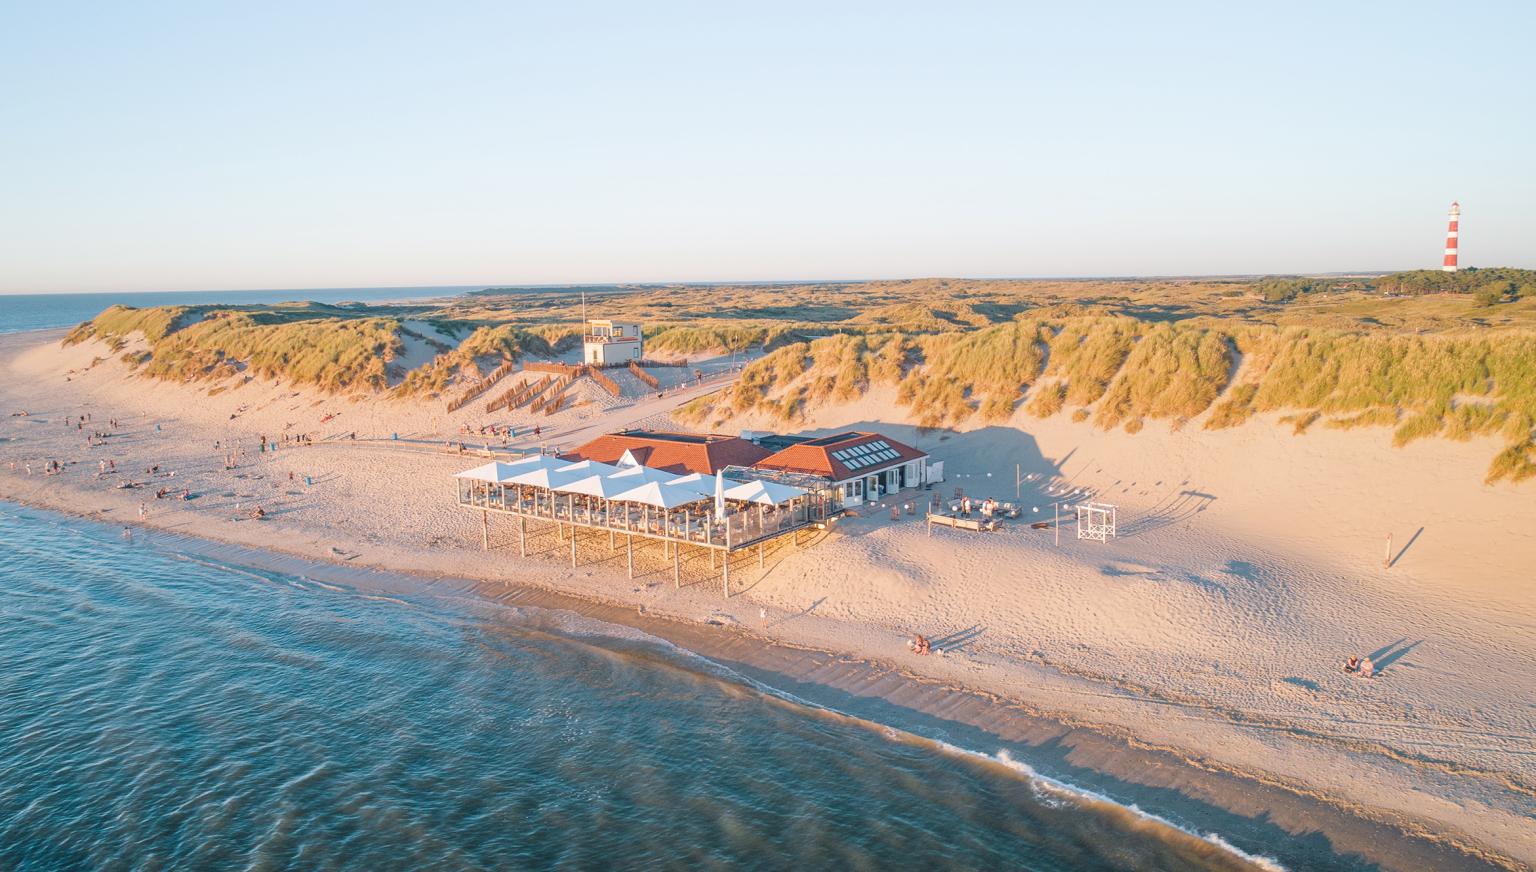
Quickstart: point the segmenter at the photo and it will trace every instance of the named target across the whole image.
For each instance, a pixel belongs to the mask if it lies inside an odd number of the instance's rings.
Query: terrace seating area
[[[456,475],[458,503],[461,507],[485,511],[487,544],[490,511],[519,518],[519,551],[526,557],[526,523],[529,519],[554,523],[562,530],[572,528],[571,553],[574,566],[576,558],[574,529],[583,528],[609,531],[610,544],[616,535],[625,535],[633,575],[632,547],[635,538],[659,540],[669,547],[677,577],[677,548],[687,545],[723,552],[722,577],[729,594],[729,554],[754,546],[760,550],[764,542],[825,522],[829,509],[822,494],[771,481],[740,481],[705,473],[679,474],[641,465],[627,457],[616,464],[533,454],[510,462],[494,461]]]

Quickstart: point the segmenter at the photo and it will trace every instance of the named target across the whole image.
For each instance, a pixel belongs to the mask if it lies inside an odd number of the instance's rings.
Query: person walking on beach
[[[147,503],[141,502],[138,508],[138,514],[140,521],[146,520],[147,514]]]

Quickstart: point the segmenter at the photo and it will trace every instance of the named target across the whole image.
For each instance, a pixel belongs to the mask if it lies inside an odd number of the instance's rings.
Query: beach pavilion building
[[[561,456],[570,460],[589,460],[612,464],[618,464],[627,454],[641,465],[682,475],[692,473],[714,475],[731,466],[750,467],[770,455],[771,451],[741,437],[722,435],[640,430],[632,430],[601,436]]]
[[[829,483],[843,507],[852,507],[866,500],[874,500],[903,489],[921,487],[928,481],[928,454],[878,433],[849,431],[815,438],[773,437],[772,444],[783,445],[779,450],[751,464],[755,470],[780,472],[812,477]]]
[[[822,493],[771,481],[740,481],[707,472],[674,472],[643,464],[628,450],[617,463],[535,454],[508,461],[493,461],[455,475],[458,505],[481,514],[484,548],[490,548],[490,516],[494,514],[517,518],[519,554],[526,557],[529,520],[553,525],[562,541],[569,540],[571,566],[578,565],[578,535],[594,540],[606,535],[608,550],[615,551],[621,536],[631,579],[634,575],[635,543],[660,542],[663,556],[672,562],[675,585],[680,583],[681,550],[686,547],[708,552],[711,567],[719,563],[723,588],[729,597],[731,559],[743,550],[755,549],[761,567],[766,544],[784,537],[797,546],[801,529],[821,527],[837,507],[829,506]]]

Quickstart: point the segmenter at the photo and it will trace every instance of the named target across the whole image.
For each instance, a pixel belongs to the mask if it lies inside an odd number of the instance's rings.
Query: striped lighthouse
[[[1449,212],[1449,220],[1448,235],[1445,250],[1442,270],[1448,272],[1456,272],[1458,268],[1459,203],[1452,202]]]

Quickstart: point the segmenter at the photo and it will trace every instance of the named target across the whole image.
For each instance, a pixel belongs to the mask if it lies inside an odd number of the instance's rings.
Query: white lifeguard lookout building
[[[622,323],[609,320],[588,320],[583,339],[583,362],[589,365],[601,366],[624,365],[631,361],[639,362],[644,354],[640,323]]]

